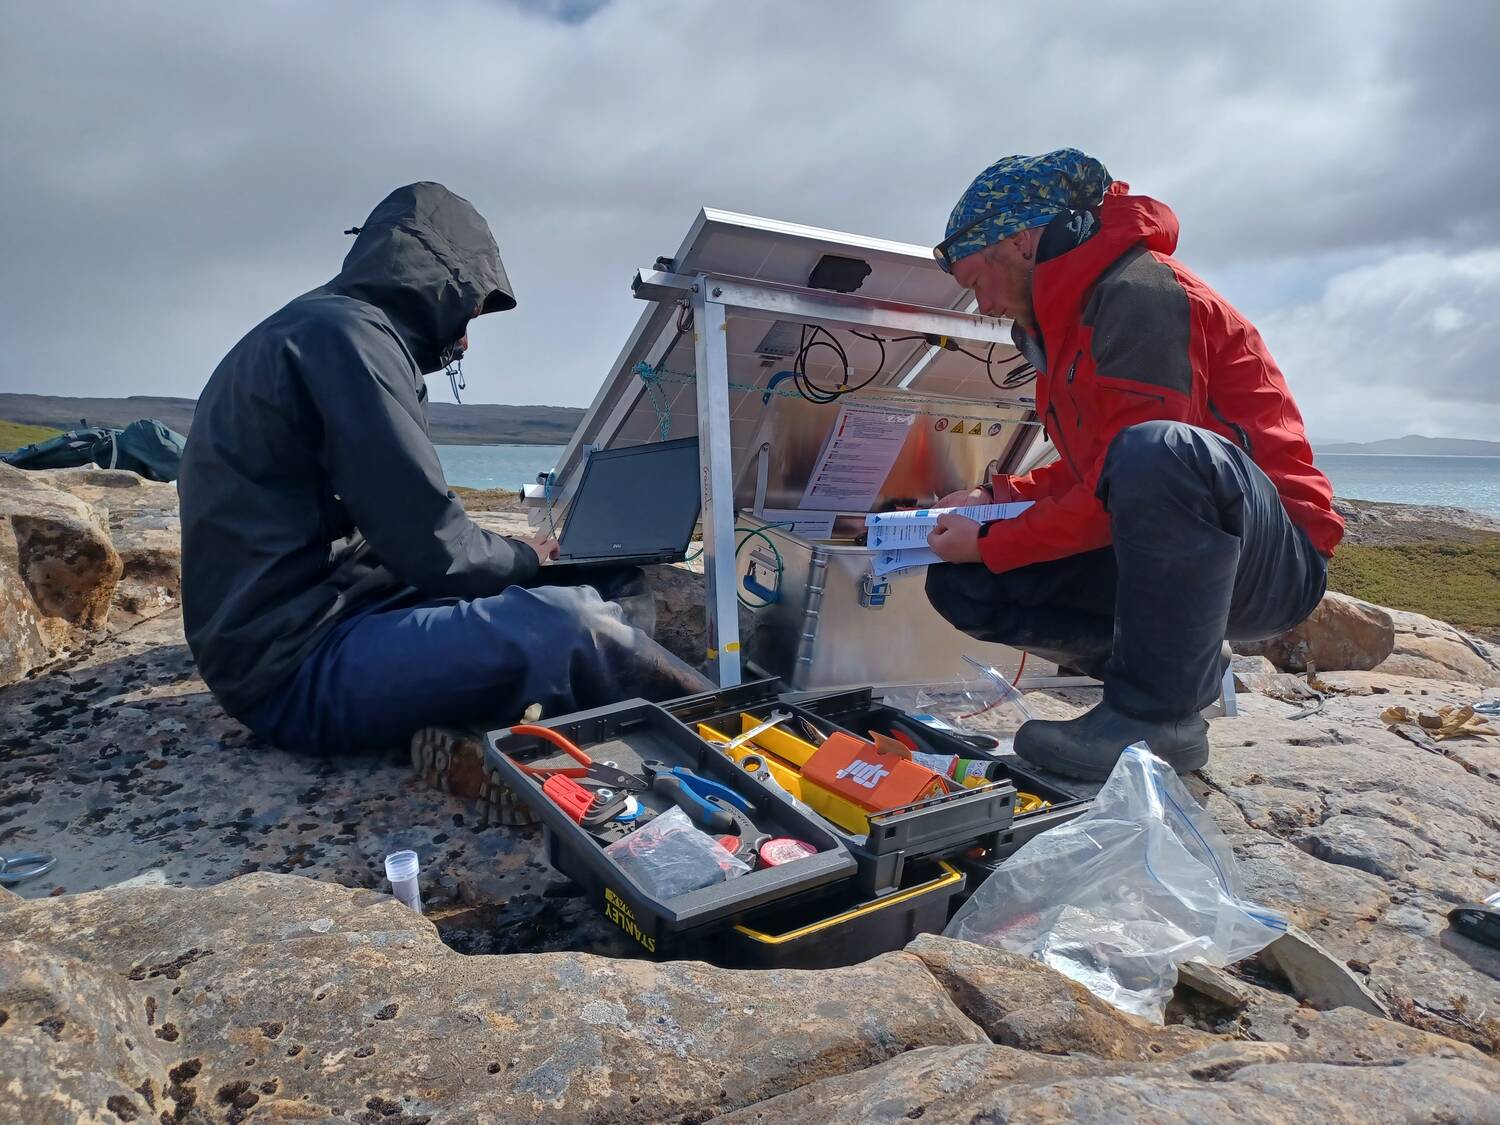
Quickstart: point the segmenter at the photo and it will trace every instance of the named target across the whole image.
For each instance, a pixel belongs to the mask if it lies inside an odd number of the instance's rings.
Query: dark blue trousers
[[[593,585],[511,588],[492,597],[469,600],[416,601],[364,614],[339,625],[309,656],[289,682],[240,717],[260,738],[286,750],[328,754],[403,745],[418,728],[435,725],[504,725],[518,721],[526,707],[538,703],[548,717],[637,697],[663,701],[715,686],[628,622],[619,602],[605,600]]]
[[[932,566],[927,577],[928,599],[945,619],[975,639],[1015,646],[1102,677],[1110,705],[1143,720],[1182,718],[1216,699],[1223,670],[1221,642],[1271,637],[1302,621],[1318,605],[1326,585],[1326,562],[1287,514],[1273,483],[1240,448],[1208,431],[1175,422],[1153,421],[1127,428],[1111,444],[1096,493],[1110,515],[1113,543],[1109,548],[996,574],[979,564]]]

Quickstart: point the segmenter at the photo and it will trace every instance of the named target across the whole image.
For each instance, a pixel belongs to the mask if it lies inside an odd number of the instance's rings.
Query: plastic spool
[[[404,850],[389,854],[384,860],[385,870],[392,887],[392,893],[396,899],[419,914],[423,912],[419,884],[420,861],[416,851]]]

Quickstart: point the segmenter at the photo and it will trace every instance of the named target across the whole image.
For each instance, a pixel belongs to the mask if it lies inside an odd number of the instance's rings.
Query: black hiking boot
[[[1208,723],[1198,712],[1179,720],[1153,721],[1134,718],[1119,712],[1103,701],[1076,719],[1061,721],[1031,720],[1021,725],[1014,738],[1014,752],[1036,768],[1076,778],[1099,780],[1106,779],[1123,751],[1134,743],[1143,742],[1180,775],[1200,768],[1209,760]]]

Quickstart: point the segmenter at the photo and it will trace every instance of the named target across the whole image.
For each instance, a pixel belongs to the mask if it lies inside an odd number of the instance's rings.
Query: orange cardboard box
[[[802,769],[803,777],[871,811],[882,811],[900,807],[943,794],[946,788],[941,778],[933,771],[910,760],[909,751],[893,740],[883,738],[878,745],[840,732],[834,734],[807,760]]]

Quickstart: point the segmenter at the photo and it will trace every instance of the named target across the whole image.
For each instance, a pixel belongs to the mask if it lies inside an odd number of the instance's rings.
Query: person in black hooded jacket
[[[428,434],[425,377],[461,356],[472,317],[516,307],[490,227],[469,202],[436,183],[416,183],[393,191],[369,216],[333,281],[295,299],[250,331],[219,364],[199,399],[181,467],[182,595],[187,639],[205,681],[225,708],[269,742],[290,750],[334,752],[401,743],[421,726],[515,720],[533,703],[554,714],[640,695],[661,700],[712,685],[628,623],[621,609],[590,586],[546,586],[542,557],[556,554],[551,539],[509,539],[477,527],[448,488]]]

